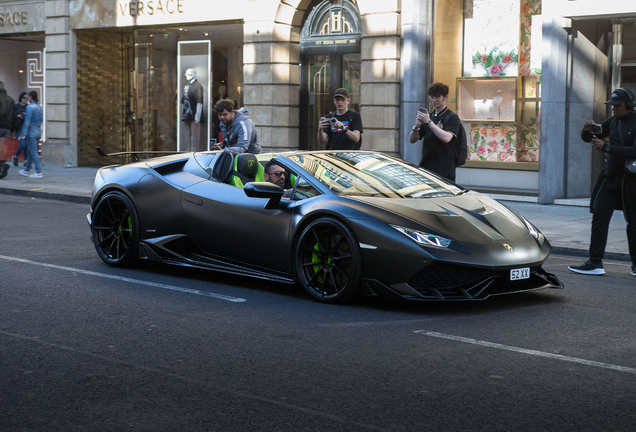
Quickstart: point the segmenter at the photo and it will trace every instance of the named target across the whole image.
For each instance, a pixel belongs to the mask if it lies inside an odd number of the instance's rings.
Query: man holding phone
[[[454,182],[456,174],[454,140],[457,139],[458,132],[461,125],[459,117],[446,106],[449,90],[448,85],[437,82],[430,86],[427,92],[435,111],[431,115],[426,108],[420,106],[416,118],[416,122],[409,136],[409,140],[412,144],[423,138],[422,156],[420,166]]]
[[[572,272],[590,275],[603,275],[605,271],[602,263],[606,246],[610,221],[614,210],[624,210],[624,215],[627,222],[627,236],[630,255],[632,262],[631,275],[636,277],[636,175],[625,173],[625,159],[636,159],[636,120],[634,95],[628,88],[615,89],[606,104],[611,105],[612,116],[598,125],[592,120],[585,122],[580,137],[586,142],[591,142],[595,149],[607,153],[605,168],[599,176],[590,200],[590,212],[593,213],[589,254],[589,259],[581,265],[568,267]],[[604,141],[609,136],[609,143]]]
[[[361,143],[361,135],[363,131],[361,117],[359,113],[349,110],[348,106],[351,100],[348,91],[343,88],[339,88],[334,93],[333,100],[336,107],[336,111],[320,118],[319,122],[318,137],[319,143],[323,148],[328,141],[327,150],[356,150],[360,149]]]

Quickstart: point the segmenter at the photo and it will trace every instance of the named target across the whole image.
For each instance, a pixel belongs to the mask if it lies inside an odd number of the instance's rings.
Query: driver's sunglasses
[[[287,176],[288,174],[287,172],[283,171],[275,171],[267,174],[272,175],[279,177],[283,175]]]

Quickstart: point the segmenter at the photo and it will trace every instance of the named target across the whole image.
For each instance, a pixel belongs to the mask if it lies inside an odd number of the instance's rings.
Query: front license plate
[[[510,275],[510,280],[515,280],[528,279],[530,276],[530,268],[526,267],[528,268],[513,269],[511,270]]]

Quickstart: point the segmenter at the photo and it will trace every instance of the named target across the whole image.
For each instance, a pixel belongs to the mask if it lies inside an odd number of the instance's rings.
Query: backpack
[[[455,160],[455,166],[460,166],[465,164],[467,158],[468,150],[466,132],[460,120],[460,125],[457,137],[454,144]]]

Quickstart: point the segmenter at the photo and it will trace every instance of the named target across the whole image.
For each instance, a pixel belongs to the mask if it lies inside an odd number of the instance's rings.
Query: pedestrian
[[[8,95],[4,86],[4,82],[0,81],[0,138],[9,138],[11,131],[14,117],[15,105],[15,101]],[[11,166],[7,163],[0,161],[0,179],[5,178],[10,167]]]
[[[231,151],[239,153],[248,153],[257,154],[261,153],[261,147],[254,122],[249,118],[247,110],[235,110],[235,103],[230,99],[221,99],[215,104],[214,109],[218,115],[220,123],[220,128],[223,137],[223,141],[220,145],[212,146],[215,148],[222,148],[227,151]]]
[[[25,118],[26,108],[28,104],[28,92],[22,92],[19,97],[18,101],[15,105],[14,120],[12,129],[15,133],[17,138],[19,138],[18,134],[21,128],[24,123]],[[26,162],[28,154],[26,145],[26,141],[26,139],[18,140],[19,144],[15,154],[12,158],[13,165],[17,167],[18,165],[18,158],[22,152],[23,153],[26,167]]]
[[[596,150],[607,153],[606,164],[595,185],[590,202],[590,211],[593,215],[591,227],[591,237],[589,251],[589,259],[582,265],[567,267],[573,272],[590,275],[601,275],[605,273],[602,262],[607,242],[610,220],[615,209],[623,211],[627,226],[626,231],[631,261],[631,275],[636,277],[636,174],[626,173],[625,160],[636,158],[636,115],[634,111],[634,95],[630,90],[623,88],[615,89],[607,103],[611,105],[612,116],[598,125],[592,120],[585,122],[581,134],[583,141],[590,142]],[[609,144],[603,140],[609,136]]]
[[[334,92],[333,99],[336,111],[325,116],[319,119],[318,140],[319,144],[324,147],[327,141],[327,150],[358,150],[361,146],[361,135],[363,131],[363,126],[360,114],[347,108],[351,101],[348,90],[344,88],[339,88]]]
[[[27,160],[25,168],[19,171],[19,174],[33,178],[43,178],[41,170],[40,159],[38,155],[38,143],[42,133],[43,112],[41,107],[38,103],[38,96],[36,91],[29,91],[29,104],[26,110],[26,115],[24,123],[18,135],[20,139],[26,139],[27,149]],[[35,165],[35,173],[29,175],[29,171],[33,162]]]
[[[436,82],[429,87],[427,91],[435,112],[431,115],[426,108],[419,110],[416,116],[416,121],[409,136],[410,143],[414,143],[423,138],[422,156],[419,166],[454,182],[456,177],[455,152],[454,143],[457,138],[459,130],[462,126],[459,117],[446,106],[450,87],[440,82]]]

